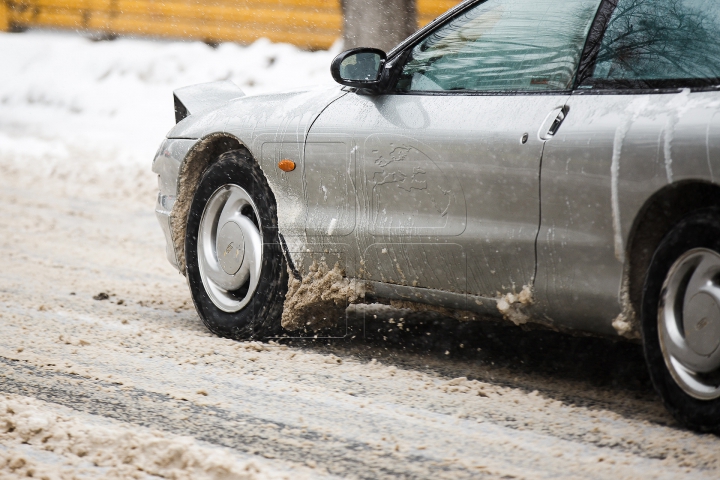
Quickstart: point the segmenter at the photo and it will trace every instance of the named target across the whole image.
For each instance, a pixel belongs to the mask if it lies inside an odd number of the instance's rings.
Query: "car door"
[[[527,0],[490,0],[474,3],[388,60],[389,68],[397,69],[398,81],[387,94],[349,93],[329,106],[314,124],[308,140],[342,129],[352,133],[357,185],[357,226],[355,234],[360,256],[359,274],[369,280],[493,297],[533,283],[536,263],[535,242],[540,219],[539,174],[543,145],[558,116],[562,116],[587,31],[600,1],[574,0],[566,2]]]
[[[630,333],[622,309],[622,296],[628,293],[622,277],[630,261],[640,262],[639,258],[627,259],[627,244],[636,218],[648,199],[666,186],[694,179],[713,179],[712,159],[717,159],[717,139],[713,137],[720,123],[717,113],[718,97],[714,87],[720,82],[717,67],[720,50],[720,17],[715,3],[692,0],[619,0],[606,2],[593,30],[596,38],[589,38],[587,71],[581,73],[578,88],[567,103],[569,113],[557,136],[545,146],[542,170],[542,223],[538,241],[538,272],[536,300],[538,310],[559,325],[608,334]]]

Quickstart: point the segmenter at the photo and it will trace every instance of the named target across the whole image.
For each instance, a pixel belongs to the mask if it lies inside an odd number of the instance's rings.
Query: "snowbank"
[[[290,477],[250,460],[241,460],[229,450],[201,445],[193,438],[180,437],[142,428],[124,426],[105,420],[103,426],[87,422],[88,418],[65,408],[62,414],[56,412],[59,408],[28,397],[0,394],[0,477],[30,477],[56,479],[81,476],[111,478],[146,478],[150,476],[175,479],[228,479],[247,480]],[[48,463],[48,455],[37,455],[37,450],[55,453],[55,457]],[[25,445],[35,448],[30,451]]]
[[[141,168],[148,176],[132,181],[155,180],[149,172],[151,160],[163,137],[174,123],[172,90],[180,86],[227,79],[233,81],[249,95],[310,85],[333,84],[328,67],[341,45],[330,51],[306,52],[287,44],[275,44],[262,39],[248,46],[225,44],[213,48],[201,42],[155,41],[144,39],[124,39],[97,42],[73,33],[33,31],[19,34],[0,33],[0,49],[3,53],[3,65],[0,71],[0,168],[7,172],[15,167],[27,169],[27,161],[37,162],[36,172],[77,184],[90,183],[114,172],[119,166]]]

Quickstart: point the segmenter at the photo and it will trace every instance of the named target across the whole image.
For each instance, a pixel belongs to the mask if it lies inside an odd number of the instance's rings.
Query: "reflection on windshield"
[[[575,70],[583,48],[587,32],[599,5],[599,0],[571,0],[560,2],[553,0],[489,0],[460,15],[428,36],[415,47],[401,74],[397,89],[403,91],[467,90],[471,91],[506,90],[563,90],[571,87]]]
[[[720,79],[720,11],[716,0],[620,0],[613,14],[600,47],[594,74],[595,78],[613,80],[709,79]]]

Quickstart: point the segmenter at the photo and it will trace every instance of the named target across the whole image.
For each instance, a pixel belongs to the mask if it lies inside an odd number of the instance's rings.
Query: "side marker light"
[[[291,160],[287,159],[283,159],[278,163],[278,167],[282,170],[286,172],[290,172],[294,170],[296,167],[296,163]]]

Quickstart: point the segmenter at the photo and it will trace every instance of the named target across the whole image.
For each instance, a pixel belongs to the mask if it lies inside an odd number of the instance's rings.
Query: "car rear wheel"
[[[654,254],[644,287],[642,310],[644,351],[653,383],[666,406],[676,419],[691,428],[702,431],[720,431],[720,216],[717,212],[707,211],[688,216],[676,225],[663,239]]]
[[[237,339],[258,338],[275,335],[280,331],[280,319],[288,281],[287,272],[278,236],[276,205],[274,197],[259,167],[244,151],[231,151],[222,155],[209,167],[200,180],[189,212],[185,246],[188,279],[193,299],[198,313],[208,328],[216,334]]]

